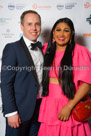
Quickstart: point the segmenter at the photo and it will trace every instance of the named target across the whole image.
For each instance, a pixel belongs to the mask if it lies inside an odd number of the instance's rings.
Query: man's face
[[[28,39],[34,42],[36,42],[36,41],[40,34],[41,30],[41,23],[38,15],[33,13],[29,13],[25,15],[24,20],[22,25],[21,23],[21,30],[23,31],[23,35]]]

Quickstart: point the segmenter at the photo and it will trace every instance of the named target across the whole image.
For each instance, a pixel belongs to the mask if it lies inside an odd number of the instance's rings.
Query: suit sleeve
[[[16,59],[17,60],[14,48],[12,44],[7,44],[4,49],[3,51],[2,60],[1,75],[1,92],[2,96],[3,108],[4,114],[13,113],[11,112],[17,111],[17,109],[15,99],[14,86],[16,74],[16,72],[15,68],[17,64],[17,63]]]

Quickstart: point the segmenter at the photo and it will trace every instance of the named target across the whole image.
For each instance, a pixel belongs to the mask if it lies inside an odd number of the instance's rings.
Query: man
[[[39,127],[38,118],[39,107],[41,102],[41,94],[42,88],[41,84],[42,78],[42,69],[41,67],[43,63],[43,56],[41,47],[42,47],[40,43],[37,42],[37,38],[39,37],[41,30],[41,18],[39,14],[35,11],[29,10],[22,13],[21,18],[21,29],[23,33],[23,37],[18,41],[11,43],[7,44],[4,49],[2,59],[1,83],[1,89],[3,105],[3,108],[6,119],[6,135],[4,136],[37,136],[38,131]],[[36,46],[32,44],[32,43],[36,43]],[[39,44],[39,48],[37,47]],[[34,48],[35,46],[35,50],[33,50]]]

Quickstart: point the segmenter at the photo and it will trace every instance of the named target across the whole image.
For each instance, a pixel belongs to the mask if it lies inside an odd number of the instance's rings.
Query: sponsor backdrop
[[[1,61],[2,51],[6,43],[12,42],[18,40],[22,35],[22,33],[20,29],[20,16],[23,11],[31,9],[36,11],[41,15],[42,19],[42,31],[39,40],[41,40],[43,44],[44,43],[48,41],[48,39],[50,32],[51,28],[56,20],[63,17],[68,17],[72,19],[73,20],[76,32],[76,42],[85,46],[91,51],[91,0],[43,0],[21,0],[23,1],[15,0],[0,0],[0,64],[1,66]],[[4,136],[5,134],[5,120],[2,113],[2,109],[1,94],[0,95],[0,136]],[[91,124],[91,121],[88,122]]]

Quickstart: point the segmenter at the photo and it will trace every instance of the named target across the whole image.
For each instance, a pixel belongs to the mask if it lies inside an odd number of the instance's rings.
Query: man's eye
[[[30,26],[32,24],[30,23],[27,25]]]
[[[40,26],[40,23],[35,24],[38,26]]]

